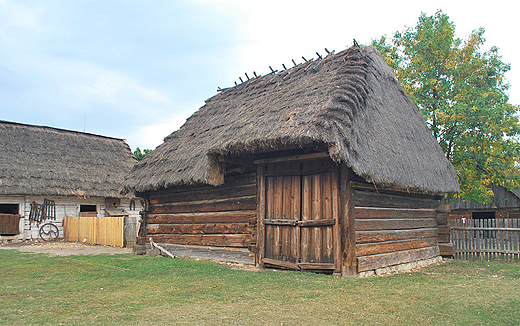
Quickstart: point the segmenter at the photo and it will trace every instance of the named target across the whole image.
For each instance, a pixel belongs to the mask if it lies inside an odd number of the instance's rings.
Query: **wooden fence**
[[[113,246],[123,247],[125,243],[124,231],[125,227],[125,217],[112,216],[110,217],[64,217],[64,237],[66,241],[81,242],[92,244],[110,245]]]
[[[475,260],[486,261],[490,260],[511,261],[519,262],[520,253],[520,218],[500,218],[478,219],[455,218],[450,220],[450,229],[451,241],[453,245],[453,254],[456,259]]]

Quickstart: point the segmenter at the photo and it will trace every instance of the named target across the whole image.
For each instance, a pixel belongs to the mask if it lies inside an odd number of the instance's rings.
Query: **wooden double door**
[[[337,236],[338,228],[338,201],[337,170],[334,163],[328,158],[319,160],[278,162],[265,164],[262,169],[262,184],[260,196],[261,213],[264,217],[260,219],[263,245],[260,249],[262,263],[296,270],[335,271],[335,262],[338,249]]]

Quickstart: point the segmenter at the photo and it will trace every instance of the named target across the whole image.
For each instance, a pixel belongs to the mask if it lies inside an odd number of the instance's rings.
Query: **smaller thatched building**
[[[110,209],[126,210],[126,215],[138,217],[140,205],[129,207],[133,196],[120,194],[125,176],[136,162],[129,147],[124,140],[85,133],[47,127],[0,121],[0,152],[2,156],[0,163],[0,235],[16,236],[22,239],[38,238],[38,223],[34,208],[50,202],[48,214],[54,215],[61,234],[63,235],[62,222],[64,216],[105,216]]]
[[[460,191],[456,173],[431,134],[418,110],[405,93],[375,48],[353,48],[247,81],[235,87],[223,90],[192,115],[182,127],[168,136],[162,144],[135,167],[125,183],[126,188],[149,200],[147,235],[162,244],[206,246],[249,250],[258,265],[336,273],[344,275],[369,274],[411,266],[418,261],[429,263],[439,258],[438,204],[444,193]]]

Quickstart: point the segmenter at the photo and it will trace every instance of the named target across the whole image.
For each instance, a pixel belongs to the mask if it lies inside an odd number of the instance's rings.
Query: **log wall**
[[[439,255],[437,219],[437,212],[435,208],[438,204],[438,198],[423,196],[415,196],[411,194],[385,193],[370,191],[363,188],[371,188],[352,183],[354,189],[355,207],[354,211],[355,219],[355,228],[357,267],[358,273],[435,257]]]
[[[217,187],[209,185],[177,187],[167,190],[150,192],[149,199],[151,204],[147,230],[149,236],[153,238],[155,242],[176,244],[227,247],[246,247],[254,246],[256,241],[256,205],[257,201],[256,192],[256,172],[247,172],[242,174],[226,176],[224,185]]]

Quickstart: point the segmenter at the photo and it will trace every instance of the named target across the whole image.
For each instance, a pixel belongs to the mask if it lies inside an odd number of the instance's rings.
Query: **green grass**
[[[0,250],[0,325],[250,325],[418,325],[520,325],[520,264],[506,263],[451,262],[424,269],[420,272],[369,278],[338,278],[331,276],[299,272],[264,270],[257,271],[233,270],[229,266],[211,262],[146,256],[116,255],[49,257],[44,255],[23,253],[13,250]]]

